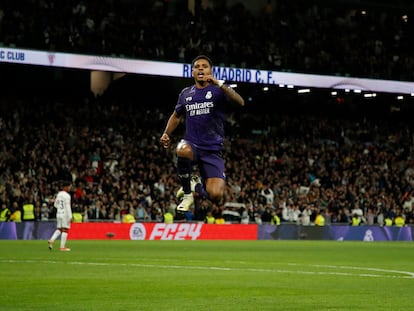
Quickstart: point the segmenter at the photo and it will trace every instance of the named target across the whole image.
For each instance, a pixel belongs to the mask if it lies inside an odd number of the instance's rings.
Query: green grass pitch
[[[256,310],[414,310],[414,244],[410,242],[372,242],[300,241],[102,241],[69,240],[68,246],[72,248],[72,252],[48,251],[47,241],[20,241],[0,240],[0,277],[3,293],[0,305],[0,310],[100,310]],[[57,240],[55,248],[60,246]]]

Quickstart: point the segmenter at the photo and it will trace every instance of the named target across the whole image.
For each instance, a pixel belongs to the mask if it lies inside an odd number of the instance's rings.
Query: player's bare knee
[[[184,142],[180,142],[177,147],[176,149],[176,153],[178,157],[190,158],[191,160],[193,157],[193,153],[191,147],[191,146]]]
[[[210,192],[209,191],[210,200],[214,202],[220,202],[224,195],[224,192],[219,190],[220,191],[214,190]]]

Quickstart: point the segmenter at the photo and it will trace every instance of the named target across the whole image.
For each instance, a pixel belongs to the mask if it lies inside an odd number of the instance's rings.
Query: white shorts
[[[71,225],[71,220],[64,217],[57,217],[57,228],[64,228],[69,229]]]

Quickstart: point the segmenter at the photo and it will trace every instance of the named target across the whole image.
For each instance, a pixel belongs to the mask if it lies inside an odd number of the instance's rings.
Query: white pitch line
[[[204,270],[227,271],[257,272],[270,273],[304,274],[305,275],[329,275],[359,277],[386,278],[414,279],[414,273],[406,271],[391,270],[365,267],[342,266],[326,265],[305,265],[311,267],[343,269],[380,272],[391,273],[396,273],[401,275],[375,274],[366,273],[339,272],[317,271],[309,271],[262,268],[242,268],[224,267],[202,266],[165,265],[144,264],[134,263],[110,263],[88,262],[81,262],[77,261],[73,262],[51,261],[23,260],[5,260],[0,259],[0,263],[19,263],[17,262],[30,263],[57,264],[77,265],[100,266],[118,266],[133,267],[148,268],[171,269]],[[305,266],[298,264],[290,263],[289,266]]]
[[[404,274],[408,277],[414,278],[414,273],[412,272],[398,270],[386,269],[376,268],[366,267],[348,266],[344,266],[338,265],[340,266],[332,265],[318,265],[312,264],[314,265],[308,265],[306,266],[312,267],[323,268],[344,269],[352,270],[373,271],[378,272],[393,273]],[[288,265],[295,266],[304,266],[297,264],[291,263]]]

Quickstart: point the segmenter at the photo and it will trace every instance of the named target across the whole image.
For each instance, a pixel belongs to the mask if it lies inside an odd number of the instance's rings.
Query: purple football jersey
[[[193,85],[182,90],[178,98],[177,104],[175,108],[176,113],[181,116],[185,114],[186,130],[184,139],[194,144],[199,148],[205,150],[220,150],[223,144],[224,138],[224,126],[225,116],[224,107],[227,102],[227,99],[222,90],[216,86],[210,85],[204,88],[200,89]]]

